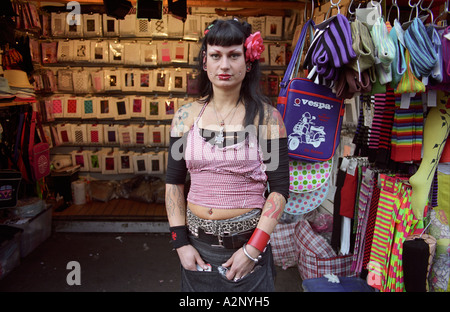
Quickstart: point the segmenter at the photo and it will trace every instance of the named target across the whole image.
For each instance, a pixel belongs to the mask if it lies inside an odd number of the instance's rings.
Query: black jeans
[[[229,249],[218,247],[214,247],[197,239],[193,236],[190,236],[191,243],[197,250],[204,261],[212,266],[212,272],[196,271],[191,271],[184,269],[181,265],[181,291],[188,292],[274,292],[274,285],[275,273],[272,251],[269,243],[260,261],[255,266],[253,271],[237,281],[229,280],[219,272],[218,267],[229,259],[237,249]]]

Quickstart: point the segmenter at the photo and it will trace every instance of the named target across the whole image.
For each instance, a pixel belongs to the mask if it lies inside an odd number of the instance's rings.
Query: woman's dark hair
[[[203,62],[207,47],[207,45],[228,46],[244,44],[246,39],[251,33],[251,25],[246,22],[240,22],[234,19],[223,20],[217,19],[209,26],[207,34],[204,36],[199,54],[199,69],[200,75],[199,80],[201,88],[201,96],[204,102],[209,102],[213,95],[213,88],[207,74],[203,69]],[[245,112],[244,127],[254,123],[256,115],[259,114],[259,124],[262,123],[264,116],[264,104],[271,102],[262,92],[260,82],[261,75],[260,70],[259,60],[256,60],[251,63],[251,70],[247,72],[242,84],[238,101],[243,101],[245,104]],[[244,45],[244,55],[246,50]]]

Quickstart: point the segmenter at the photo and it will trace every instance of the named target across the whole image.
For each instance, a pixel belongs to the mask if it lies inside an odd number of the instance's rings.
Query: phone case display
[[[77,97],[72,97],[70,96],[66,98],[65,99],[63,103],[64,111],[64,118],[80,118],[82,115],[82,111],[81,100]]]
[[[125,42],[123,43],[124,49],[124,64],[129,65],[140,65],[140,59],[141,61],[140,52],[140,44],[134,41],[135,42]]]
[[[151,126],[145,125],[134,125],[133,130],[133,142],[138,145],[146,145],[150,144],[149,139],[150,136],[149,129]]]
[[[137,90],[143,92],[149,92],[153,91],[153,84],[152,82],[154,78],[153,77],[153,72],[150,70],[139,70],[137,76],[138,74],[138,81]]]
[[[270,39],[277,40],[281,40],[282,38],[283,24],[283,17],[281,16],[266,16],[265,19],[265,38]]]
[[[95,41],[90,40],[90,45],[91,43],[90,51],[91,55],[90,56],[90,61],[93,62],[104,63],[108,63],[109,61],[109,43],[110,42],[101,40]]]
[[[137,19],[136,18],[136,14],[127,14],[124,18],[124,19],[119,20],[119,30],[120,36],[124,37],[128,37],[135,36],[136,23]]]
[[[85,70],[75,70],[72,72],[73,88],[73,92],[76,93],[89,93],[91,90],[91,74],[89,71]]]
[[[63,107],[63,98],[59,96],[55,96],[50,99],[51,103],[52,110],[52,114],[54,118],[62,118],[64,114]]]
[[[179,92],[183,92],[185,93],[187,89],[187,70],[179,68],[175,69],[168,70],[169,74],[168,92],[169,91]]]
[[[89,61],[91,56],[90,53],[90,45],[91,45],[90,41],[86,40],[73,40],[73,50],[74,54],[73,59],[75,61],[85,61],[85,62]]]
[[[96,13],[93,13],[89,14],[82,14],[83,20],[83,31],[84,37],[101,37],[102,35],[102,17],[100,14]]]
[[[124,152],[126,151],[119,151],[118,162],[118,173],[134,173],[133,160],[133,158],[134,152],[130,151]]]
[[[267,48],[266,47],[260,56],[259,63],[260,61],[260,65],[264,66],[269,65],[270,61],[269,54],[269,49]],[[267,47],[267,45],[265,46]]]
[[[269,46],[270,60],[270,65],[273,66],[285,66],[286,64],[286,46],[282,44],[270,44]]]
[[[171,61],[174,63],[188,63],[189,57],[189,43],[185,41],[179,41],[175,42],[171,42]]]
[[[188,71],[186,75],[186,90],[188,95],[196,95],[200,93],[199,80],[199,72],[195,70],[193,71]]]
[[[171,48],[172,50],[172,42],[168,41],[161,41],[157,42],[157,49],[158,63],[161,64],[167,64],[171,63],[172,59],[171,57],[172,53]]]
[[[134,154],[133,157],[133,163],[134,173],[137,174],[147,174],[148,172],[148,155],[144,153],[140,153],[138,154]]]
[[[72,52],[74,49],[73,45],[75,41],[71,40],[58,40],[57,43],[57,61],[60,62],[68,62],[73,61],[73,57]]]
[[[73,143],[76,144],[83,144],[88,143],[88,138],[87,125],[85,124],[74,124],[73,126],[72,124]]]
[[[102,155],[102,174],[117,174],[118,172],[118,164],[119,156],[117,152],[115,151],[110,151],[112,152],[104,153]]]
[[[189,65],[198,65],[199,59],[199,54],[201,46],[200,45],[198,42],[189,42],[189,59],[188,61]]]
[[[51,32],[52,36],[56,37],[60,37],[65,35],[65,28],[67,23],[66,20],[67,13],[60,13],[52,12],[51,15]]]
[[[144,43],[140,43],[140,56],[141,60],[140,61],[141,65],[157,65],[158,59],[157,52],[157,48],[158,50],[157,44],[151,41],[152,42]]]
[[[105,91],[120,91],[121,89],[121,79],[120,70],[110,69],[105,69],[104,72],[105,84],[104,82]]]
[[[98,98],[91,97],[87,97],[82,99],[82,118],[86,119],[90,119],[97,118],[99,103]]]
[[[163,126],[165,127],[165,146],[168,147],[170,142],[170,131],[171,127],[172,126],[168,125]]]
[[[146,106],[145,104],[146,100],[145,97],[141,96],[131,96],[129,102],[130,100],[130,116],[133,117],[138,117],[145,118],[146,114],[146,109],[145,111]]]
[[[136,36],[139,37],[151,37],[152,33],[151,25],[151,21],[150,21],[146,19],[137,19],[136,24]]]
[[[252,25],[252,31],[253,33],[259,31],[261,35],[262,39],[266,37],[265,30],[266,32],[266,17],[263,16],[259,17],[252,17],[252,16],[247,18],[247,22]]]
[[[89,169],[90,172],[101,172],[102,170],[102,151],[97,150],[95,151],[86,151]]]
[[[152,146],[164,146],[165,144],[165,126],[163,125],[150,125],[148,129],[149,129],[149,144]]]
[[[128,125],[119,125],[118,128],[119,141],[120,145],[129,145],[134,144],[133,127],[134,126]]]
[[[164,109],[164,99],[155,97],[147,97],[146,100],[146,110],[145,115],[147,120],[157,120],[162,118],[162,113]]]
[[[121,89],[123,91],[133,91],[137,90],[138,78],[138,71],[133,69],[122,69],[121,72],[121,80],[122,84]]]
[[[165,14],[164,13],[161,19],[153,19],[151,23],[152,37],[160,37],[165,38],[163,37],[168,37],[168,32],[167,15]]]
[[[124,45],[118,41],[114,41],[109,43],[109,63],[114,64],[123,64],[124,62]]]
[[[104,125],[100,124],[90,124],[87,126],[88,136],[88,140],[90,143],[97,144],[103,144],[104,140]]]
[[[92,90],[95,92],[100,93],[105,91],[105,75],[103,70],[100,70],[92,72],[91,71]]]
[[[73,142],[72,132],[71,125],[69,124],[59,124],[56,126],[59,142],[62,144],[68,144]]]
[[[85,152],[87,151],[79,150],[77,151],[73,151],[71,152],[72,164],[75,165],[79,165],[80,167],[80,171],[85,172],[89,171],[89,163],[88,154]]]
[[[153,91],[156,91],[167,92],[169,87],[169,74],[168,70],[162,69],[157,69],[152,71],[153,73]]]
[[[103,36],[110,37],[115,37],[119,36],[119,22],[116,18],[110,17],[105,14],[102,15],[103,19]]]
[[[174,98],[171,97],[164,99],[164,108],[162,112],[161,119],[164,119],[169,120],[173,119],[175,113],[177,109],[177,98]]]
[[[164,152],[160,151],[161,152],[153,153],[149,153],[148,156],[148,169],[149,169],[148,173],[155,174],[163,174],[165,166],[164,165]]]
[[[114,106],[113,99],[109,97],[103,97],[99,99],[99,109],[98,113],[97,118],[103,119],[103,118],[107,119],[111,119],[114,118],[113,110]]]
[[[53,148],[52,131],[50,126],[43,126],[43,130],[44,132],[45,138],[49,145],[49,148]]]
[[[189,14],[186,18],[184,25],[184,32],[183,39],[188,40],[198,40],[201,36],[202,29],[201,28],[201,17],[202,16]]]
[[[57,42],[55,41],[53,42],[42,42],[41,45],[41,49],[42,63],[45,64],[50,64],[57,63]]]
[[[115,115],[115,120],[126,120],[130,119],[131,115],[130,117],[129,99],[126,97],[122,98],[116,98],[114,99],[115,103],[115,109],[117,112],[116,117]]]
[[[183,37],[184,29],[184,24],[182,20],[173,16],[174,15],[168,14],[167,15],[167,24],[171,26],[169,27],[168,28],[168,36],[170,37],[181,38]]]
[[[119,142],[119,140],[118,125],[104,125],[104,131],[103,129],[104,135],[104,143],[114,144],[118,144]]]
[[[58,91],[67,92],[73,92],[73,81],[72,70],[65,69],[61,69],[57,71]]]

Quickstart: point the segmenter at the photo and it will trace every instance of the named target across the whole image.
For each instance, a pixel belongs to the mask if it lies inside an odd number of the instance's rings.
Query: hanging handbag
[[[50,152],[49,145],[46,140],[46,137],[41,124],[40,120],[39,113],[33,110],[32,115],[30,130],[30,137],[28,149],[28,153],[32,174],[34,181],[37,181],[46,176],[50,174]],[[36,144],[35,139],[36,127],[39,131],[42,142]]]
[[[288,153],[290,158],[311,161],[325,161],[332,158],[340,140],[340,132],[344,111],[344,104],[343,99],[338,99],[329,87],[319,85],[308,79],[300,78],[296,78],[303,49],[307,31],[314,29],[314,23],[310,19],[303,28],[296,46],[292,57],[280,86],[280,90],[277,103],[277,108],[281,114],[286,127],[288,138]]]

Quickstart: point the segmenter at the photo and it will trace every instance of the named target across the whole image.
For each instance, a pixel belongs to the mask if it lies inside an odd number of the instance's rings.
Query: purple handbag
[[[285,124],[288,136],[288,150],[290,158],[304,160],[312,162],[317,161],[325,161],[332,158],[339,143],[340,139],[340,132],[344,111],[344,104],[343,99],[338,99],[331,89],[323,85],[319,85],[308,79],[302,78],[292,78],[297,76],[298,68],[306,36],[308,30],[312,30],[314,26],[313,20],[309,20],[303,28],[296,46],[292,57],[280,86],[280,90],[277,102],[277,107],[282,117]]]

